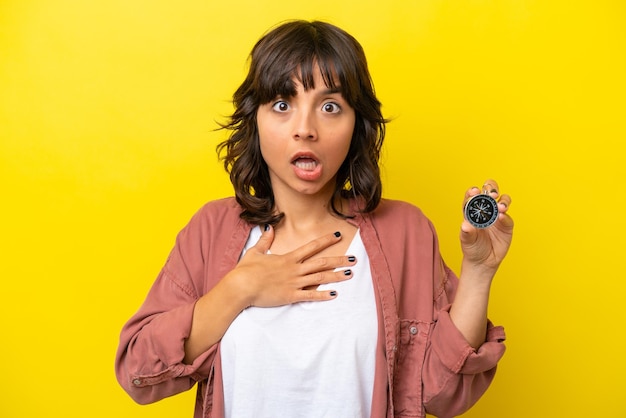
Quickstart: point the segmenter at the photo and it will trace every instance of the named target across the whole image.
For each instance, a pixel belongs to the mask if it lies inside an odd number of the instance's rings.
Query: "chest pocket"
[[[422,389],[421,378],[427,345],[429,344],[429,336],[433,324],[414,320],[401,320],[399,338],[396,369],[393,386],[394,412],[397,417],[422,417],[426,415],[422,405]]]

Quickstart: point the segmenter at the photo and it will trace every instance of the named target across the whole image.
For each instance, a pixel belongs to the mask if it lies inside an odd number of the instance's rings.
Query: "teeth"
[[[301,169],[306,170],[314,170],[317,165],[318,164],[314,161],[308,160],[296,160],[294,163],[295,166]]]

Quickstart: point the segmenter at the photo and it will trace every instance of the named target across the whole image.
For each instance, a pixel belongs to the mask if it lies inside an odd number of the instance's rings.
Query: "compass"
[[[485,191],[481,194],[479,194],[472,197],[466,202],[464,209],[464,215],[468,222],[477,228],[487,228],[497,221],[498,213],[497,201],[486,193],[489,193]]]

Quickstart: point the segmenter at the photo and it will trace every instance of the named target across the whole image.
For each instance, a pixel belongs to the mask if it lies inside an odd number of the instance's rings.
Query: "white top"
[[[275,418],[279,417],[300,418],[370,418],[375,365],[375,357],[378,329],[376,306],[369,261],[358,230],[346,254],[357,256],[357,263],[352,268],[353,276],[350,280],[318,286],[322,289],[334,289],[339,293],[334,300],[319,302],[304,302],[273,308],[248,308],[238,315],[226,332],[221,343],[221,352],[226,418]],[[260,228],[253,228],[243,253],[259,240],[261,233]]]

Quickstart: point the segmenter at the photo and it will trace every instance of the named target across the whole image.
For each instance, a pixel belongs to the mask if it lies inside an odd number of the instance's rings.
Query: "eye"
[[[336,103],[332,102],[328,102],[323,104],[322,109],[324,112],[331,113],[338,113],[341,111],[341,107]]]
[[[284,101],[277,101],[277,102],[273,104],[272,109],[275,111],[280,112],[284,112],[288,111],[290,107],[288,103]]]

